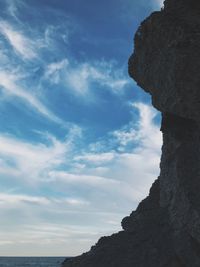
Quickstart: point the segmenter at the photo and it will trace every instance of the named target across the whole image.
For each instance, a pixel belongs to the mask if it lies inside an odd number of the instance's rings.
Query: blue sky
[[[160,115],[151,107],[150,98],[138,88],[135,82],[127,76],[127,62],[133,48],[133,36],[140,22],[154,10],[159,10],[162,4],[159,0],[140,1],[132,0],[104,0],[100,1],[88,0],[62,0],[58,1],[52,0],[0,0],[0,143],[0,255],[30,255],[77,255],[87,250],[103,235],[107,235],[120,230],[121,219],[132,211],[147,193],[152,182],[158,176],[160,151],[162,140],[159,130]]]

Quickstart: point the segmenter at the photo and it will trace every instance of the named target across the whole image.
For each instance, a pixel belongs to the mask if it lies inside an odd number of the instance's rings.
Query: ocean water
[[[65,258],[63,257],[0,257],[0,267],[61,267],[61,263],[63,262]]]

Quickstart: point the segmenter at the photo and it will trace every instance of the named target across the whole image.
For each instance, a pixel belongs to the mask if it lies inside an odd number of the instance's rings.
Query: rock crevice
[[[89,252],[70,260],[64,262],[65,267],[164,267],[200,267],[200,261],[200,139],[200,17],[200,0],[166,0],[163,9],[159,12],[155,12],[142,23],[135,36],[135,50],[129,61],[129,73],[145,91],[151,94],[153,104],[162,114],[161,130],[163,134],[163,143],[160,167],[161,171],[159,176],[152,186],[149,196],[139,204],[138,208],[122,221],[122,231],[109,237],[103,237],[98,242]]]

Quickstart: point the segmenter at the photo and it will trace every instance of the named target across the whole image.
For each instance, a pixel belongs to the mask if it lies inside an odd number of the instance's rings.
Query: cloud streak
[[[3,88],[4,93],[8,96],[12,96],[15,97],[15,96],[24,101],[25,103],[33,108],[42,115],[55,122],[60,124],[64,124],[61,119],[60,119],[44,106],[40,100],[39,100],[34,96],[29,91],[18,85],[18,83],[21,77],[15,73],[0,70],[0,87]]]
[[[37,57],[37,54],[34,48],[36,45],[32,40],[26,37],[23,33],[18,31],[14,29],[13,28],[11,25],[4,21],[0,21],[0,32],[6,39],[13,48],[16,53],[22,56],[23,59],[28,60],[33,59]]]
[[[20,140],[12,136],[0,134],[0,162],[1,168],[0,173],[9,175],[10,176],[14,175],[25,182],[31,184],[37,182],[39,180],[47,178],[46,174],[48,170],[53,169],[65,162],[66,158],[66,154],[70,149],[71,141],[62,142],[58,141],[55,137],[46,134],[46,139],[49,143],[47,144],[40,143],[36,144]],[[13,164],[9,164],[10,161]]]
[[[159,164],[161,151],[162,137],[158,127],[154,122],[155,117],[157,116],[157,112],[152,108],[150,106],[143,103],[135,103],[131,105],[133,109],[139,110],[139,119],[137,123],[133,122],[116,131],[110,133],[110,138],[107,142],[111,144],[113,143],[113,147],[109,145],[111,151],[109,151],[102,153],[102,150],[106,150],[107,144],[103,142],[101,146],[98,144],[95,152],[95,144],[91,146],[94,151],[87,152],[75,158],[83,167],[79,170],[82,172],[86,171],[92,175],[99,175],[119,181],[121,190],[118,191],[117,186],[115,187],[119,194],[126,194],[126,197],[131,199],[136,203],[140,201],[148,192],[150,186],[157,176],[159,172]],[[148,158],[148,163],[145,159]]]
[[[114,62],[108,62],[102,61],[90,62],[78,64],[73,64],[69,59],[64,59],[59,62],[54,62],[48,65],[45,73],[44,78],[52,83],[57,84],[61,84],[76,95],[79,96],[84,96],[88,97],[88,94],[92,94],[92,87],[97,84],[112,91],[113,93],[118,94],[122,93],[125,88],[129,83],[129,80],[125,76],[122,69],[117,68]]]
[[[47,188],[53,192],[59,192],[59,196],[53,196],[22,193],[14,191],[8,192],[0,192],[1,217],[12,220],[9,210],[14,210],[21,214],[18,224],[22,225],[28,220],[30,230],[26,232],[21,232],[21,240],[24,240],[24,244],[30,244],[31,248],[42,239],[42,234],[46,236],[43,240],[51,251],[57,242],[59,246],[68,242],[77,248],[70,253],[75,254],[88,247],[103,233],[98,229],[104,228],[107,234],[120,229],[120,220],[132,210],[147,193],[151,184],[158,174],[158,167],[160,154],[161,136],[159,129],[154,122],[157,113],[148,105],[141,103],[133,103],[130,108],[138,110],[140,115],[138,123],[132,122],[120,129],[109,134],[107,142],[113,142],[112,148],[104,143],[99,151],[99,146],[93,144],[81,152],[76,147],[76,142],[83,138],[78,129],[72,130],[63,142],[48,134],[43,133],[45,142],[33,143],[17,139],[13,136],[0,134],[0,174],[9,181],[18,180],[18,186],[40,189],[42,187]],[[50,218],[58,228],[66,227],[66,220],[69,225],[66,234],[66,238],[62,238],[65,232],[53,239],[52,235],[58,235],[58,231],[52,229],[45,233],[41,233],[32,229],[45,220],[47,224]],[[10,248],[16,251],[18,245],[16,236],[9,236],[2,239],[3,244],[14,244]],[[39,237],[31,241],[27,237],[31,232]],[[125,148],[130,142],[134,144],[128,153]],[[91,232],[92,224],[95,228],[93,236],[86,235]],[[80,226],[85,232],[82,244]],[[73,233],[71,228],[72,224],[76,228]],[[78,225],[80,220],[83,226]],[[73,223],[76,219],[77,224]],[[80,246],[76,247],[78,242]],[[84,227],[88,226],[89,230]]]
[[[85,30],[77,24],[86,16],[78,17],[77,22],[73,14],[70,18],[70,3],[66,4],[68,15],[64,9],[54,8],[39,1],[32,1],[29,5],[22,0],[5,1],[0,22],[0,58],[1,62],[0,75],[0,92],[2,108],[0,139],[0,237],[0,250],[2,255],[15,254],[59,255],[68,253],[74,255],[88,249],[101,236],[120,230],[120,220],[134,209],[142,198],[146,195],[153,180],[157,177],[160,153],[161,136],[155,120],[157,114],[149,105],[142,103],[127,104],[131,97],[138,98],[130,89],[130,81],[124,68],[123,50],[127,41],[119,39],[127,36],[123,26],[129,20],[126,15],[123,21],[118,19],[123,13],[130,14],[132,22],[134,3],[121,2],[113,14],[120,8],[117,17],[119,27],[111,23],[110,28],[116,27],[117,31],[111,38],[94,36],[102,43],[94,42],[91,32],[96,29],[94,24]],[[107,56],[109,47],[114,43],[119,45],[110,55],[116,55],[116,62]],[[142,11],[147,6],[152,10],[152,2],[146,3],[142,2]],[[19,108],[27,114],[18,117]],[[128,13],[121,8],[127,6]],[[62,118],[72,122],[66,124]],[[91,40],[84,41],[80,36]],[[104,44],[106,48],[105,58],[104,55]],[[81,126],[74,126],[75,121]],[[101,114],[109,114],[106,118]],[[119,118],[114,112],[119,112]],[[109,127],[103,125],[104,121]],[[132,112],[134,118],[130,118]]]

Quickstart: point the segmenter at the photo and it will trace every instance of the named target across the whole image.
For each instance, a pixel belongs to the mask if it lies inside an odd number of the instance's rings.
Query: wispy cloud
[[[69,44],[70,34],[72,34],[74,30],[76,22],[74,21],[72,22],[73,19],[65,16],[64,18],[63,18],[65,22],[64,24],[54,25],[48,25],[45,30],[43,40],[43,45],[48,49],[54,52],[57,50],[57,44],[58,40],[60,40],[68,47]]]
[[[57,123],[64,124],[61,119],[60,119],[44,106],[40,100],[32,94],[26,89],[25,89],[21,86],[18,85],[20,79],[22,79],[21,75],[18,75],[18,74],[14,72],[4,71],[0,70],[0,86],[3,90],[4,93],[8,96],[10,96],[17,97],[25,102],[25,103],[33,108],[38,112],[49,119]]]
[[[12,194],[0,193],[0,205],[5,204],[14,204],[16,205],[20,203],[27,203],[25,202],[32,204],[45,205],[49,203],[50,202],[47,198],[43,197],[30,196],[26,195],[18,195]]]
[[[53,83],[57,84],[60,83],[60,82],[62,78],[61,76],[63,71],[64,70],[68,67],[69,63],[70,62],[66,59],[64,59],[61,61],[52,63],[48,65],[44,76],[45,76],[45,79],[47,79]]]
[[[128,107],[140,115],[137,124],[134,120],[118,129],[106,134],[94,143],[90,143],[88,136],[92,133],[85,132],[79,127],[72,127],[66,136],[61,139],[58,132],[54,129],[55,135],[37,130],[33,133],[41,135],[33,140],[18,139],[15,135],[0,133],[0,177],[3,182],[0,186],[0,217],[1,253],[13,253],[20,254],[20,249],[31,255],[32,251],[39,256],[44,246],[49,254],[65,254],[68,246],[68,253],[72,255],[77,254],[91,246],[100,236],[120,230],[120,220],[130,212],[147,193],[152,182],[158,174],[161,140],[159,129],[154,122],[156,112],[146,104],[136,102]],[[53,96],[56,89],[62,90],[78,98],[86,100],[96,99],[99,89],[113,94],[119,99],[129,86],[129,80],[125,70],[114,61],[108,61],[99,59],[76,61],[72,54],[61,53],[57,40],[59,36],[63,45],[69,44],[69,31],[56,24],[46,25],[39,30],[27,27],[20,20],[19,8],[20,1],[7,1],[9,21],[0,20],[0,33],[2,50],[0,54],[2,66],[0,70],[0,88],[5,99],[30,108],[41,116],[61,125],[65,123],[51,111],[46,103],[55,104],[53,98],[48,97],[48,92],[54,88],[49,95]]]
[[[88,207],[89,203],[83,199],[66,197],[53,198],[40,196],[32,196],[24,194],[10,194],[0,192],[0,214],[2,218],[0,225],[0,232],[1,238],[0,245],[1,255],[19,255],[23,250],[24,255],[30,256],[31,255],[44,256],[44,252],[42,248],[44,245],[48,247],[47,255],[65,255],[66,251],[66,247],[71,247],[68,252],[71,255],[78,254],[83,246],[87,245],[88,249],[94,241],[98,239],[103,234],[95,224],[93,227],[85,226],[80,224],[74,225],[73,218],[75,216],[79,218],[82,211]],[[90,219],[91,217],[100,218],[100,215],[86,212],[84,217]],[[103,216],[107,220],[115,219],[117,216],[107,214]],[[111,229],[114,225],[107,224],[104,230],[111,233]],[[13,219],[15,222],[15,227],[13,227]],[[42,244],[42,246],[37,250],[36,248]],[[73,245],[77,244],[74,250]],[[17,213],[17,218],[15,217]]]
[[[141,103],[136,103],[130,106],[139,111],[139,123],[131,123],[105,137],[106,142],[113,142],[113,148],[110,149],[110,145],[102,144],[101,149],[94,144],[83,150],[77,149],[75,142],[81,140],[82,136],[79,129],[72,130],[63,142],[51,135],[43,133],[44,143],[33,143],[17,139],[13,136],[0,134],[0,171],[3,178],[18,179],[18,184],[39,188],[43,187],[54,192],[59,192],[59,196],[51,197],[44,195],[40,196],[35,194],[20,193],[12,192],[0,192],[1,217],[13,219],[14,213],[9,213],[10,209],[21,213],[19,224],[25,226],[28,221],[30,229],[25,232],[19,229],[24,244],[30,244],[31,248],[43,238],[43,242],[49,242],[47,246],[51,250],[56,241],[59,245],[66,244],[69,239],[72,247],[76,245],[77,250],[72,249],[74,254],[79,253],[84,247],[84,250],[95,242],[102,233],[99,229],[104,228],[104,234],[120,229],[120,220],[132,210],[147,193],[151,184],[158,174],[158,168],[160,155],[161,137],[158,126],[153,122],[157,113],[148,105]],[[44,221],[48,223],[49,217],[56,224],[56,228],[67,229],[58,237],[58,231],[50,229],[47,233],[43,231],[39,233],[34,228]],[[2,238],[3,245],[14,243],[10,248],[16,251],[17,244],[17,238],[13,235]],[[131,142],[135,143],[130,152],[122,148]],[[30,232],[39,237],[31,241],[27,237]],[[95,227],[93,236],[86,236],[91,231],[92,227]],[[80,235],[81,227],[86,234]],[[65,231],[67,238],[63,238]],[[76,228],[73,232],[71,226]],[[82,226],[78,225],[81,220]],[[46,235],[44,239],[42,233]],[[67,221],[69,225],[65,226]],[[81,244],[77,247],[77,243]]]
[[[49,175],[51,182],[59,182],[67,184],[71,184],[70,183],[78,185],[78,186],[86,184],[84,185],[86,185],[98,187],[106,187],[110,185],[111,186],[119,183],[119,182],[113,179],[106,178],[104,177],[88,175],[74,174],[69,173],[65,172],[56,171],[54,172],[50,172]]]
[[[48,252],[45,252],[47,256],[55,255],[62,256],[66,255],[66,247],[67,249],[68,256],[71,256],[79,254],[83,247],[88,250],[95,241],[99,239],[102,235],[106,233],[107,235],[112,233],[113,225],[107,223],[107,225],[100,221],[102,228],[105,227],[103,232],[99,227],[95,226],[91,227],[92,226],[74,226],[71,224],[67,223],[67,217],[65,217],[66,222],[58,223],[51,223],[39,221],[37,224],[30,221],[32,219],[27,209],[23,209],[28,213],[26,219],[26,224],[23,224],[23,227],[18,227],[17,231],[7,226],[7,233],[1,230],[0,231],[1,237],[0,246],[2,255],[6,256],[10,256],[21,255],[22,251],[24,252],[26,256],[45,256],[43,253],[43,246],[48,247]],[[107,215],[108,222],[116,222],[114,221],[117,217],[114,214]],[[96,220],[100,219],[103,215],[97,217],[93,212],[93,217],[96,217]],[[23,211],[19,207],[18,212]],[[41,210],[42,213],[46,210]],[[90,215],[90,220],[92,217]],[[1,227],[3,225],[0,223]],[[68,217],[69,220],[69,214]]]
[[[58,140],[54,137],[46,134],[46,140],[49,142],[46,145],[42,143],[35,144],[24,141],[17,139],[13,136],[5,135],[0,135],[0,154],[1,162],[0,160],[1,168],[0,173],[9,175],[10,176],[14,175],[20,179],[29,183],[33,183],[38,182],[38,180],[47,178],[46,175],[49,171],[64,163],[66,159],[66,154],[70,149],[71,141],[70,137],[66,142],[62,142]]]
[[[104,153],[97,153],[99,154],[91,153],[85,154],[80,156],[76,156],[75,159],[75,160],[88,162],[93,163],[97,163],[95,164],[101,165],[101,164],[109,162],[114,159],[115,155],[115,153],[113,152],[108,152]]]
[[[26,106],[26,108],[31,108],[36,111],[41,115],[58,124],[62,126],[66,126],[66,123],[62,119],[58,117],[45,105],[41,99],[41,96],[43,96],[44,88],[40,86],[40,76],[35,77],[35,69],[41,68],[43,58],[39,53],[41,47],[45,45],[45,38],[42,34],[37,31],[35,33],[34,38],[27,37],[29,30],[25,29],[24,25],[17,22],[15,26],[14,25],[3,20],[0,20],[0,37],[3,36],[5,40],[1,39],[2,51],[1,49],[0,55],[2,67],[0,69],[0,89],[4,94],[11,102],[16,96],[15,103],[21,105],[23,102]],[[16,1],[11,1],[8,6],[9,9],[10,7],[13,11],[17,10]],[[33,75],[35,80],[34,85],[35,88],[30,88],[30,84],[33,84]],[[10,50],[9,45],[13,48],[15,55]],[[28,61],[34,59],[34,64]],[[51,66],[54,67],[55,72],[55,66]],[[0,100],[5,100],[5,98]],[[4,41],[7,40],[7,43]]]
[[[123,70],[117,67],[114,62],[105,62],[105,61],[80,63],[74,64],[67,59],[63,59],[62,61],[58,62],[54,62],[48,65],[46,71],[45,75],[45,79],[49,80],[51,82],[56,84],[60,83],[73,93],[79,96],[88,96],[89,93],[92,93],[92,87],[96,84],[109,89],[114,93],[119,94],[117,93],[122,93],[126,85],[129,84],[129,81],[125,75],[124,76]]]
[[[4,193],[0,192],[0,206],[7,205],[11,205],[12,207],[16,206],[20,204],[24,204],[31,205],[31,204],[36,205],[50,205],[48,206],[55,205],[61,206],[63,205],[67,205],[73,207],[80,206],[89,205],[89,202],[79,198],[72,198],[62,197],[58,198],[39,196],[33,196],[22,194],[12,194]]]
[[[159,8],[163,7],[164,3],[164,0],[152,0],[152,4],[154,8]]]
[[[113,142],[113,148],[111,148],[104,143],[103,148],[105,152],[95,150],[93,144],[93,151],[86,150],[81,152],[76,150],[75,141],[82,138],[80,130],[76,129],[70,132],[65,141],[61,141],[49,134],[44,134],[44,138],[49,142],[43,143],[31,143],[17,139],[15,137],[7,135],[0,135],[0,155],[1,173],[19,176],[25,181],[28,176],[27,182],[46,182],[59,185],[68,184],[78,188],[82,185],[95,187],[99,189],[111,188],[113,186],[116,190],[117,194],[121,194],[120,189],[124,187],[124,193],[121,189],[123,195],[128,187],[131,194],[127,194],[127,198],[138,200],[146,194],[152,182],[158,174],[158,170],[160,154],[160,148],[162,141],[161,135],[158,127],[154,124],[154,119],[156,115],[155,111],[146,104],[138,103],[133,106],[138,109],[140,113],[139,123],[135,124],[131,124],[126,127],[110,133],[110,136],[107,142]],[[129,152],[125,148],[130,141],[134,144]],[[143,177],[143,179],[138,180],[138,177]],[[148,157],[148,162],[145,161]],[[133,137],[133,140],[129,137]]]
[[[121,129],[113,132],[113,136],[118,140],[119,144],[122,144],[119,147],[120,150],[126,149],[126,146],[130,144],[134,144],[135,145],[139,143],[141,148],[150,149],[153,151],[160,151],[160,147],[162,143],[162,139],[158,126],[153,123],[154,118],[156,117],[157,113],[154,109],[150,107],[146,104],[142,103],[138,102],[140,103],[135,103],[131,104],[133,108],[139,111],[140,119],[136,122],[138,123],[132,122],[130,122],[130,124],[125,126]],[[139,148],[136,145],[137,149]]]
[[[131,108],[139,110],[139,119],[137,123],[133,122],[116,131],[110,133],[111,140],[108,139],[107,141],[111,147],[112,151],[102,153],[102,150],[106,150],[107,143],[103,142],[101,146],[97,144],[95,152],[95,144],[91,145],[92,151],[84,153],[82,155],[74,158],[82,165],[81,172],[86,172],[95,175],[101,175],[104,177],[110,178],[121,182],[119,194],[125,194],[136,202],[142,199],[148,192],[150,185],[157,176],[159,172],[159,166],[162,138],[159,128],[154,122],[154,120],[157,114],[155,110],[146,104],[140,103],[134,103]],[[84,170],[84,163],[86,167]],[[147,157],[149,161],[146,161]]]
[[[19,11],[19,10],[21,7],[25,7],[25,4],[23,0],[5,0],[7,10],[8,14],[12,17],[17,21],[19,21],[18,17]]]
[[[21,31],[14,29],[12,25],[4,21],[0,21],[0,33],[3,35],[13,48],[16,53],[22,56],[23,59],[32,59],[38,56],[37,55],[37,54],[34,47],[36,46],[36,43],[35,43],[30,39],[24,35]]]

